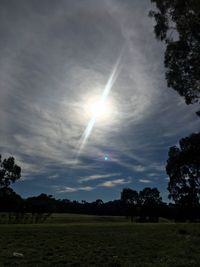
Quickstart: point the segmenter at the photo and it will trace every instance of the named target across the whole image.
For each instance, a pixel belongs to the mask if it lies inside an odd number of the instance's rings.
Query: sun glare
[[[106,111],[109,109],[107,109],[107,105],[101,101],[97,101],[95,102],[90,104],[89,111],[92,116],[95,115],[98,117],[104,117],[106,115]]]
[[[96,98],[90,98],[85,107],[86,112],[89,118],[94,117],[99,121],[102,120],[107,120],[111,117],[112,109],[112,103],[108,99],[105,101],[99,100]]]

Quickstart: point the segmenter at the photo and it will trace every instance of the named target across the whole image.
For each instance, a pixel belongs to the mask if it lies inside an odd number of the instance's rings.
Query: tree
[[[162,202],[162,198],[160,197],[160,193],[158,189],[156,188],[145,187],[142,191],[139,192],[140,210],[140,221],[143,222],[149,221],[152,222],[158,222],[159,212],[160,214],[159,209],[163,203]]]
[[[48,195],[43,193],[35,197],[31,197],[27,198],[26,203],[28,211],[28,212],[35,213],[43,213],[48,212],[48,213],[52,212],[56,210],[56,201],[53,197],[52,195]]]
[[[154,27],[154,31],[157,38],[166,44],[165,58],[164,62],[166,69],[166,78],[168,86],[172,88],[185,98],[186,104],[200,103],[200,29],[200,0],[151,0],[151,2],[156,4],[157,11],[150,11],[149,15],[154,18],[156,23]],[[196,115],[200,115],[200,111],[198,111]]]
[[[21,197],[21,196],[16,193],[10,188],[3,188],[1,189],[0,190],[0,212],[21,212],[23,211],[23,207],[24,201]]]
[[[138,192],[129,188],[124,188],[122,192],[121,193],[121,200],[126,209],[127,215],[131,216],[131,221],[133,221],[133,216],[136,211],[135,209],[139,202],[139,197]]]
[[[195,207],[199,205],[200,191],[200,133],[195,133],[197,134],[192,134],[188,137],[184,138],[179,141],[179,147],[175,146],[170,148],[166,167],[166,171],[169,176],[170,180],[168,185],[168,189],[170,193],[168,198],[172,198],[175,202],[177,204],[183,207]]]
[[[154,207],[160,205],[162,202],[162,198],[160,197],[160,193],[157,188],[151,188],[147,187],[145,188],[141,191],[140,191],[139,195],[140,203],[142,206],[150,207]]]
[[[7,189],[10,185],[10,184],[15,182],[16,180],[20,179],[21,175],[21,169],[17,164],[16,166],[14,157],[10,157],[7,159],[2,160],[1,155],[0,156],[0,189]]]
[[[138,192],[129,188],[124,188],[122,192],[121,193],[121,201],[126,204],[131,205],[137,205],[139,200],[139,197]]]

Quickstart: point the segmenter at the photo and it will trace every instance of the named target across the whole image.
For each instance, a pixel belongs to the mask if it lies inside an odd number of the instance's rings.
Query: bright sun
[[[107,107],[106,103],[105,103],[101,101],[96,101],[98,102],[91,103],[90,108],[89,106],[91,115],[96,115],[98,117],[102,117],[106,115]]]
[[[90,118],[94,117],[99,121],[103,121],[107,120],[112,117],[111,116],[113,109],[111,101],[107,100],[103,101],[100,99],[100,100],[97,98],[90,98],[85,106],[85,109],[87,114]]]

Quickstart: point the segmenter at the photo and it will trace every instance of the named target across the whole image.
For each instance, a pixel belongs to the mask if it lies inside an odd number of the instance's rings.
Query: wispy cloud
[[[71,193],[79,191],[91,191],[96,188],[90,186],[80,187],[69,187],[65,186],[63,187],[56,187],[57,192],[60,193]]]
[[[144,172],[146,169],[147,168],[141,165],[134,165],[133,168],[136,172]]]
[[[149,178],[150,177],[154,177],[159,175],[160,174],[156,173],[152,172],[154,173],[148,173]]]
[[[54,175],[50,175],[49,174],[48,179],[55,179],[59,177],[59,174],[52,174]]]
[[[146,179],[139,179],[139,182],[142,183],[151,183],[153,181]]]
[[[110,188],[131,183],[131,177],[129,177],[126,179],[124,178],[111,180],[100,183],[95,186],[85,186],[81,187],[77,186],[78,187],[74,186],[72,187],[66,186],[53,186],[53,188],[55,188],[58,193],[73,193],[79,191],[91,191],[100,187],[105,187]]]
[[[92,175],[85,177],[81,177],[79,180],[80,183],[85,182],[96,180],[102,179],[109,178],[117,176],[119,176],[122,174],[120,173],[111,173],[109,174],[100,174]]]
[[[111,187],[114,187],[118,185],[122,185],[131,183],[131,180],[121,179],[115,179],[117,180],[112,180],[108,181],[98,184],[98,186],[105,187],[109,187],[107,188]]]
[[[153,170],[160,172],[158,171],[162,172],[165,171],[165,164],[160,163],[156,162],[152,163],[149,167],[151,169],[155,169]]]

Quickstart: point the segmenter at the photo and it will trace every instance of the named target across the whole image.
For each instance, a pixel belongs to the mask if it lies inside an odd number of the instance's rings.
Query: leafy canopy
[[[200,0],[152,0],[150,1],[156,5],[156,11],[150,11],[149,15],[154,18],[156,23],[154,27],[154,31],[157,38],[166,44],[165,58],[164,62],[166,69],[166,78],[168,86],[172,88],[185,98],[186,104],[200,103],[200,26]],[[200,111],[196,113],[200,116]]]
[[[129,206],[155,206],[161,204],[162,200],[160,196],[160,193],[157,188],[151,188],[147,187],[142,190],[138,192],[129,188],[124,188],[122,192],[121,193],[121,201],[125,204]]]
[[[175,146],[170,148],[166,167],[166,171],[169,176],[170,180],[168,185],[168,189],[170,193],[168,198],[172,198],[175,202],[177,204],[190,207],[199,205],[200,191],[200,133],[195,133],[197,134],[192,134],[188,137],[181,139],[179,143],[179,147]]]
[[[9,187],[12,182],[13,184],[16,180],[20,179],[21,175],[21,169],[17,164],[16,166],[14,157],[10,157],[7,159],[2,160],[1,155],[0,156],[0,189],[4,188],[8,188]]]

